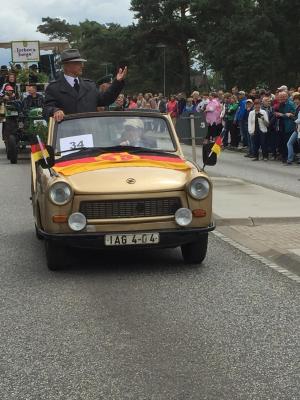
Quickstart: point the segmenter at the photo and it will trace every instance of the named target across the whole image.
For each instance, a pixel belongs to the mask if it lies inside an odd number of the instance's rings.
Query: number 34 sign
[[[70,136],[72,137],[62,138],[60,140],[60,150],[61,152],[65,152],[65,154],[68,154],[73,152],[81,148],[88,147],[94,147],[93,140],[93,135],[91,134],[83,134],[85,135]]]

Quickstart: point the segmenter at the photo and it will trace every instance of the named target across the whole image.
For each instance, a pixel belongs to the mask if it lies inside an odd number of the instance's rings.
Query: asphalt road
[[[2,151],[0,155],[0,219],[0,338],[0,400],[128,400],[268,400],[299,400],[299,379],[299,285],[256,261],[211,235],[208,256],[201,268],[185,267],[178,250],[149,251],[145,252],[75,253],[72,267],[58,273],[48,271],[46,267],[43,244],[35,239],[29,198],[30,194],[29,164],[24,160],[17,165],[9,165]]]

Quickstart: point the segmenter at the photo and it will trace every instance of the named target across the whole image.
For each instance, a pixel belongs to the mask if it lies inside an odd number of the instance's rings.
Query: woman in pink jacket
[[[214,92],[209,94],[209,100],[204,111],[205,113],[206,122],[208,126],[208,132],[206,138],[207,139],[212,139],[221,134],[222,130],[222,125],[221,116],[222,106],[219,101],[217,93]]]

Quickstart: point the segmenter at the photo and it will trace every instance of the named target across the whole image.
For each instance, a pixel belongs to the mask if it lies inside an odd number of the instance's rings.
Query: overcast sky
[[[0,17],[0,41],[23,40],[47,40],[47,37],[35,31],[37,26],[42,23],[42,17],[49,17],[53,18],[57,17],[65,19],[71,23],[78,23],[86,19],[96,21],[100,23],[107,23],[111,22],[118,23],[122,25],[129,25],[133,20],[133,13],[129,10],[130,4],[130,0],[115,0],[111,1],[105,0],[45,0],[12,0],[4,1],[5,7],[1,6]],[[11,53],[0,49],[0,64],[6,64]]]

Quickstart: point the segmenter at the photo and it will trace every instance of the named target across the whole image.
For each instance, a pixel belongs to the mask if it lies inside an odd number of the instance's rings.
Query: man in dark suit
[[[95,82],[81,77],[85,60],[80,55],[78,49],[65,49],[61,55],[61,60],[63,67],[63,72],[56,81],[51,82],[47,87],[45,94],[45,102],[43,112],[44,117],[48,118],[52,116],[58,122],[62,120],[65,114],[81,113],[86,112],[96,112],[98,106],[107,106],[114,102],[124,86],[124,82],[127,72],[127,66],[123,69],[120,68],[116,77],[107,91],[101,93]]]

